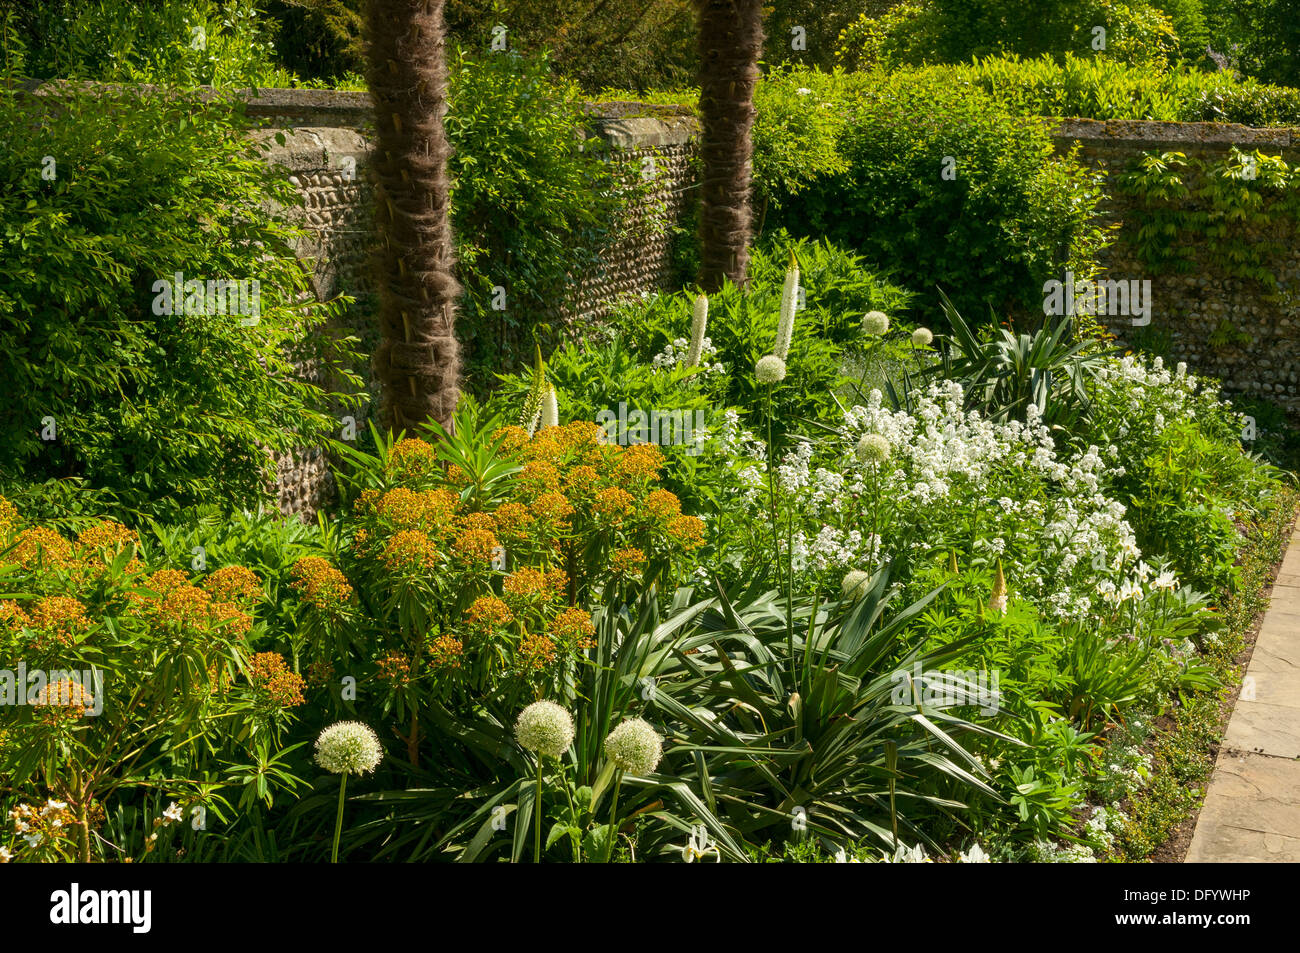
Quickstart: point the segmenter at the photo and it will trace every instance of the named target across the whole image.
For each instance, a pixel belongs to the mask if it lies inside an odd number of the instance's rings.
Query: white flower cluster
[[[1096,808],[1085,826],[1085,835],[1089,841],[1104,850],[1110,848],[1114,841],[1115,834],[1128,818],[1120,809],[1101,806]]]
[[[796,445],[777,464],[777,484],[798,514],[790,545],[794,567],[801,571],[842,573],[849,568],[870,569],[890,556],[883,549],[905,535],[928,541],[945,538],[945,529],[968,526],[977,515],[981,536],[975,544],[987,557],[1034,563],[1034,572],[1011,579],[1012,587],[1058,617],[1074,616],[1178,586],[1171,573],[1157,573],[1143,562],[1123,505],[1106,495],[1107,481],[1123,474],[1097,446],[1059,454],[1047,427],[1031,412],[1027,423],[999,423],[963,409],[964,395],[961,385],[951,381],[933,383],[910,412],[885,409],[880,391],[872,391],[865,404],[847,410],[843,437]],[[762,444],[737,436],[735,423],[725,443],[742,460],[739,483],[756,520],[768,505]],[[866,437],[889,452],[865,454],[860,450]]]
[[[686,338],[677,338],[666,345],[664,349],[652,358],[652,365],[657,368],[671,369],[685,363],[690,350],[690,341]],[[703,340],[700,365],[704,375],[725,373],[725,365],[716,359],[719,350],[713,345],[711,338],[706,336]]]
[[[1034,862],[1045,863],[1097,863],[1092,848],[1084,844],[1077,844],[1061,845],[1042,840],[1034,841],[1031,850],[1031,858]]]
[[[1229,404],[1219,399],[1217,383],[1188,374],[1185,364],[1181,363],[1172,371],[1166,368],[1162,358],[1157,357],[1149,362],[1131,354],[1120,359],[1104,362],[1096,374],[1096,394],[1099,403],[1117,424],[1116,439],[1132,434],[1145,435],[1160,433],[1172,421],[1178,419],[1193,419],[1212,409],[1228,408]]]

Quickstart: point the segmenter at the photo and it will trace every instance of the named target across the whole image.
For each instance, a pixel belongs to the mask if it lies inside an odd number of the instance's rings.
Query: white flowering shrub
[[[1004,560],[1013,595],[1034,600],[1050,614],[1063,618],[1113,606],[1177,584],[1173,576],[1144,562],[1123,504],[1106,493],[1107,482],[1124,472],[1106,459],[1114,455],[1094,446],[1075,451],[1058,451],[1047,428],[1036,421],[1031,407],[1029,423],[996,423],[964,409],[961,385],[948,381],[931,385],[910,413],[885,409],[879,390],[846,412],[841,433],[799,443],[782,457],[775,470],[780,512],[772,515],[764,449],[731,418],[724,429],[723,445],[749,458],[736,493],[747,517],[739,522],[760,528],[751,539],[755,552],[771,546],[773,537],[761,529],[775,520],[787,524],[777,536],[805,589],[831,589],[851,570],[873,570],[900,553],[914,560],[953,550],[963,562]],[[740,566],[753,554],[734,553],[732,559]]]

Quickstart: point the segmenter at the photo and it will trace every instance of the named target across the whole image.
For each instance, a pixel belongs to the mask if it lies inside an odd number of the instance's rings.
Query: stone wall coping
[[[1237,124],[1205,122],[1175,122],[1132,120],[1100,120],[1065,118],[1050,120],[1056,124],[1051,134],[1055,139],[1081,142],[1094,145],[1111,145],[1128,148],[1179,147],[1222,149],[1238,146],[1289,148],[1300,141],[1300,130],[1287,127],[1253,127]]]
[[[1261,128],[1229,123],[1053,118],[1047,120],[1054,140],[1139,149],[1170,148],[1228,149],[1233,145],[1285,149],[1300,146],[1300,128],[1278,127]],[[202,86],[196,91],[206,100],[233,93],[245,103],[247,114],[269,126],[305,126],[317,129],[338,128],[366,131],[373,125],[372,103],[367,92],[320,89],[261,88],[241,90],[219,90]],[[613,147],[626,150],[684,145],[698,137],[700,128],[697,116],[689,106],[658,105],[629,101],[582,104],[590,127],[586,134],[602,137]],[[26,80],[19,87],[30,95],[56,97],[61,89],[78,86],[122,89],[122,85],[62,80]],[[141,86],[133,87],[143,91],[160,91],[161,87]]]
[[[253,88],[242,90],[218,90],[211,87],[199,87],[195,92],[205,101],[232,94],[244,102],[246,114],[268,127],[305,127],[320,135],[327,129],[351,130],[364,133],[373,127],[373,107],[368,92],[312,89]],[[607,103],[584,103],[581,107],[590,127],[586,134],[600,137],[615,148],[632,151],[641,149],[685,145],[698,136],[699,124],[689,107],[656,105],[625,101],[612,101]],[[25,80],[19,90],[30,95],[57,98],[62,91],[74,88],[122,90],[124,85],[64,80]],[[132,87],[143,93],[165,92],[162,87],[140,85]]]

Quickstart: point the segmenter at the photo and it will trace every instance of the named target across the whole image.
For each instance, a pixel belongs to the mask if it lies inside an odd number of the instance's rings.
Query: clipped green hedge
[[[1101,120],[1212,121],[1261,126],[1300,125],[1300,90],[1236,78],[1230,73],[1208,73],[1192,70],[1159,71],[1096,58],[1068,56],[1060,64],[1047,58],[1027,59],[1012,57],[988,57],[966,65],[925,68],[914,73],[917,82],[940,82],[940,78],[981,89],[1015,112],[1026,115],[1086,118]]]
[[[1093,270],[1106,239],[1095,215],[1100,189],[1093,176],[1071,157],[1058,156],[1046,124],[1026,121],[980,89],[952,82],[950,74],[938,70],[896,74],[784,73],[770,81],[809,90],[798,97],[809,114],[840,110],[845,120],[837,124],[796,121],[800,112],[785,107],[783,98],[764,91],[759,102],[783,107],[759,109],[754,163],[759,192],[778,191],[794,180],[799,191],[769,206],[765,228],[780,226],[799,236],[818,236],[857,252],[923,298],[920,303],[938,312],[937,288],[944,288],[962,313],[983,318],[990,304],[1001,313],[1020,308],[1041,308],[1041,283],[1067,267],[1082,275]],[[800,154],[809,158],[803,170],[787,159]],[[825,161],[832,149],[837,162]]]

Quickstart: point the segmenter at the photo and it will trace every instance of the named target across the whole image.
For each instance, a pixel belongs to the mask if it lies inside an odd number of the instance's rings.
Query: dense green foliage
[[[882,65],[889,68],[941,63],[959,63],[975,57],[1011,53],[1031,57],[1046,55],[1059,58],[1069,53],[1151,64],[1164,64],[1178,46],[1173,22],[1151,3],[1110,0],[1039,0],[1029,16],[1021,0],[908,0],[878,19],[864,15],[841,35],[841,61],[852,66]]]
[[[243,138],[236,107],[182,97],[70,94],[43,116],[43,136],[27,134],[41,107],[7,94],[0,102],[0,135],[11,144],[0,160],[0,370],[10,395],[0,410],[0,439],[7,451],[0,468],[4,482],[79,477],[114,492],[124,510],[157,512],[205,500],[236,508],[262,496],[275,471],[269,453],[309,446],[339,426],[325,391],[296,373],[292,360],[313,357],[341,370],[345,340],[322,329],[343,304],[303,304],[310,279],[291,247],[299,232],[268,212],[268,202],[296,203],[292,187],[258,158],[258,150]],[[223,280],[259,282],[260,295],[215,301],[206,283]],[[198,298],[172,301],[155,284],[171,285],[176,273],[199,284]]]
[[[545,334],[569,301],[577,276],[597,274],[601,266],[600,250],[617,237],[615,210],[638,196],[640,167],[622,172],[605,159],[602,139],[588,139],[581,151],[575,148],[575,131],[582,122],[581,104],[573,87],[551,82],[545,58],[505,54],[472,57],[459,50],[450,61],[451,83],[447,133],[455,149],[450,163],[455,186],[452,215],[458,246],[460,279],[466,290],[457,331],[468,351],[464,368],[471,387],[481,391],[492,382],[492,369],[511,365],[531,354],[533,334]]]
[[[1101,189],[1092,176],[1069,157],[1057,157],[1046,128],[1027,123],[977,90],[955,85],[939,74],[882,76],[851,74],[834,81],[809,80],[808,108],[821,108],[819,98],[845,113],[848,121],[831,129],[812,128],[809,138],[838,134],[833,147],[848,167],[840,174],[828,169],[769,214],[769,220],[802,235],[819,235],[860,252],[877,267],[893,269],[894,277],[937,309],[936,286],[944,288],[964,314],[983,314],[990,304],[999,311],[1028,306],[1045,279],[1067,267],[1082,275],[1092,270],[1106,239],[1095,217]],[[818,156],[829,144],[804,145],[799,125],[786,137],[785,128],[760,133],[759,142],[787,142],[799,152]],[[766,173],[761,190],[780,189],[780,163],[759,157],[755,166]],[[775,110],[758,122],[782,122],[787,114]],[[805,81],[793,72],[779,81],[791,85]]]
[[[974,85],[993,96],[1015,113],[1033,116],[1107,119],[1135,119],[1188,122],[1209,121],[1231,122],[1257,126],[1290,125],[1300,122],[1300,90],[1271,86],[1256,81],[1239,79],[1228,73],[1206,73],[1188,69],[1158,70],[1106,60],[1068,55],[1060,63],[1047,58],[1028,60],[1015,57],[988,57],[968,64],[928,68],[917,74],[937,81],[944,76],[951,82]]]

